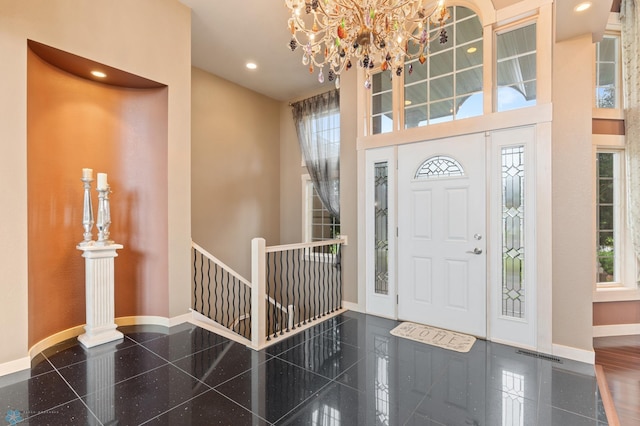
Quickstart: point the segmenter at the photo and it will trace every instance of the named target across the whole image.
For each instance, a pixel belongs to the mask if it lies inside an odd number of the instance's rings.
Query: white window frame
[[[618,166],[614,176],[614,189],[617,193],[616,212],[614,209],[614,219],[618,224],[614,228],[615,254],[616,252],[615,266],[617,274],[615,282],[596,283],[596,270],[593,275],[594,301],[599,302],[605,301],[636,300],[640,298],[640,293],[636,281],[636,263],[633,256],[634,252],[629,231],[627,226],[626,205],[624,139],[624,135],[593,135],[593,164],[594,170],[593,177],[597,176],[596,169],[596,154],[600,152],[618,153]],[[595,265],[597,269],[596,253],[598,241],[597,228],[597,215],[594,210],[594,227],[593,252]],[[594,180],[593,206],[597,209],[597,191]]]
[[[616,40],[617,50],[615,54],[614,66],[616,67],[614,76],[615,102],[613,108],[603,108],[597,107],[595,100],[596,94],[596,90],[598,82],[599,64],[605,61],[598,61],[598,50],[600,42],[594,44],[595,54],[596,60],[594,61],[595,65],[594,78],[594,107],[596,110],[605,109],[620,109],[621,101],[621,84],[622,80],[621,71],[621,43],[620,34],[611,33],[607,33],[603,36],[603,40],[606,38],[610,39],[612,38]]]
[[[493,102],[492,111],[501,113],[529,108],[538,105],[540,90],[539,62],[541,58],[539,54],[539,23],[537,17],[531,19],[527,19],[512,25],[502,27],[494,32],[493,49],[494,54],[493,97]],[[525,28],[530,26],[535,26],[535,35],[536,49],[531,52],[526,52],[526,55],[534,53],[536,58],[536,74],[535,78],[536,90],[536,96],[532,104],[514,108],[499,110],[499,104],[500,100],[499,91],[501,87],[509,87],[507,86],[499,86],[498,81],[498,65],[500,61],[504,61],[505,57],[499,60],[497,56],[498,40],[498,36]],[[521,52],[516,57],[524,56],[525,54]],[[524,81],[519,83],[525,83]]]
[[[619,149],[603,148],[598,148],[595,155],[602,154],[613,154],[613,210],[614,268],[614,274],[613,281],[596,281],[597,287],[616,287],[623,286],[624,277],[623,258],[625,253],[623,241],[624,235],[623,229],[624,193],[623,194],[624,184],[623,171],[624,151]],[[598,165],[596,159],[596,198],[595,200],[596,208],[600,207],[598,188],[599,182],[597,170]],[[598,250],[599,242],[598,215],[596,211],[596,251]]]
[[[622,58],[621,49],[622,49],[620,36],[621,32],[621,26],[618,13],[610,13],[606,29],[605,35],[618,37],[618,58],[617,81],[619,82],[616,87],[616,98],[617,108],[596,108],[595,103],[596,73],[595,74],[596,56],[596,45],[593,46],[593,61],[594,66],[592,96],[593,96],[592,103],[593,108],[592,113],[593,118],[608,119],[624,119],[623,102],[623,95]]]
[[[306,243],[314,242],[312,238],[313,216],[313,184],[309,174],[303,174],[301,177],[302,201],[302,231],[303,241]],[[311,249],[305,249],[305,256],[306,260],[310,260],[310,253],[314,256],[316,261],[325,262],[334,262],[335,255],[331,253],[319,253],[315,252]]]
[[[406,76],[406,69],[404,69],[401,79],[401,84],[403,100],[402,113],[402,129],[408,129],[431,126],[444,122],[448,122],[461,120],[472,117],[478,117],[484,115],[481,103],[481,113],[467,117],[458,118],[458,111],[456,111],[456,102],[461,98],[468,95],[481,94],[484,100],[483,82],[485,70],[485,65],[482,59],[478,65],[473,65],[469,67],[458,69],[456,53],[457,49],[477,44],[483,45],[483,34],[481,30],[478,38],[457,45],[456,30],[460,24],[470,20],[477,19],[482,29],[482,23],[477,11],[467,5],[452,5],[449,7],[464,7],[475,14],[451,21],[446,23],[446,29],[451,32],[450,40],[447,45],[435,53],[431,53],[426,57],[426,64],[420,64],[417,57],[404,64],[410,63],[416,66],[423,66],[427,67],[427,75],[425,79],[408,84],[409,86],[422,84],[429,87],[433,81],[446,77],[451,76],[452,80],[452,96],[433,101],[429,99],[429,89],[427,89],[427,97],[426,102],[418,105],[407,104],[404,100],[407,85],[405,84]],[[473,69],[480,69],[482,76],[480,90],[470,94],[469,93],[457,95],[457,75]],[[438,55],[444,55],[448,51],[452,51],[452,70],[433,77],[430,74],[433,59],[438,62]],[[406,121],[407,109],[412,109],[418,106],[424,106],[428,109],[424,124],[420,124],[416,126],[408,127]],[[434,118],[430,116],[432,105],[449,100],[453,103],[450,119]],[[434,32],[433,28],[430,33]]]

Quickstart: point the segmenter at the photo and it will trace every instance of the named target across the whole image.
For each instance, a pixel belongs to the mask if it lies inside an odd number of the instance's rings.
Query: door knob
[[[467,253],[478,255],[483,253],[482,249],[480,249],[476,247],[476,248],[473,249],[473,251],[467,251]]]

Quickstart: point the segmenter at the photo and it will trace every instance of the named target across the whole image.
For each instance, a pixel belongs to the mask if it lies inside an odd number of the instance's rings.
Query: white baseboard
[[[169,318],[169,327],[173,327],[187,322],[192,318],[192,314],[190,312],[184,314]]]
[[[0,377],[13,373],[31,368],[31,357],[28,356],[0,364]]]
[[[640,334],[640,324],[621,324],[609,325],[593,326],[593,337],[623,336],[630,335],[635,335]]]
[[[33,345],[29,350],[29,356],[31,360],[38,354],[44,350],[59,343],[69,339],[77,337],[83,333],[84,333],[84,325],[85,324],[73,327],[66,330],[61,331],[42,340]]]
[[[157,316],[129,316],[125,317],[119,317],[114,319],[115,323],[119,326],[142,325],[155,325],[169,327],[169,318]]]
[[[365,313],[364,307],[360,306],[359,304],[345,301],[343,301],[342,304],[345,309],[361,313]]]
[[[553,344],[553,355],[564,358],[586,363],[593,365],[595,364],[595,352],[592,350],[585,350],[561,345]]]
[[[160,326],[171,327],[187,322],[192,318],[190,312],[185,314],[170,318],[158,316],[138,316],[120,317],[115,319],[115,323],[119,326],[140,325],[156,325]]]

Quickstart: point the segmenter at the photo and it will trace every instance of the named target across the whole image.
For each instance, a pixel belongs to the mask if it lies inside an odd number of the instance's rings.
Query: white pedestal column
[[[82,346],[89,348],[123,338],[123,334],[116,330],[117,326],[114,321],[114,258],[118,256],[116,250],[124,247],[119,244],[78,246],[77,249],[83,251],[82,255],[85,259],[86,311],[86,320],[85,333],[77,337]]]

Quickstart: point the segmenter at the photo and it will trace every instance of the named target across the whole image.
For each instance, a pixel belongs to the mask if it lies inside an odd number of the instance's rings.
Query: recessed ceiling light
[[[105,78],[106,76],[106,74],[105,73],[100,71],[94,70],[95,71],[91,71],[91,74],[96,77],[101,78]]]
[[[249,69],[253,70],[257,68],[257,65],[254,63],[250,62],[246,64],[246,67]]]
[[[477,48],[475,47],[470,47],[467,49],[467,53],[475,53],[477,50]]]
[[[591,2],[583,2],[579,4],[573,9],[577,12],[582,12],[590,8],[592,4]]]

